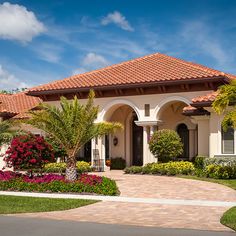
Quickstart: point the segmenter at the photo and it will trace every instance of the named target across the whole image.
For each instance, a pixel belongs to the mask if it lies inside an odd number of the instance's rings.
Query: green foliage
[[[132,166],[130,167],[126,167],[124,170],[125,173],[128,174],[132,174],[143,173],[143,167],[141,166]]]
[[[65,149],[67,156],[67,169],[66,176],[68,180],[76,180],[76,155],[82,146],[83,146],[90,140],[95,137],[104,135],[111,132],[114,132],[118,129],[122,128],[122,125],[118,123],[105,122],[99,123],[95,123],[97,116],[99,107],[94,105],[94,99],[95,95],[93,91],[90,91],[88,99],[86,104],[82,104],[81,105],[76,95],[72,101],[68,100],[64,97],[61,96],[60,107],[53,105],[43,103],[39,105],[40,110],[30,112],[32,118],[28,120],[24,120],[25,123],[32,125],[46,132],[50,136],[59,144]]]
[[[223,120],[222,125],[225,131],[227,128],[232,126],[232,127],[236,128],[236,80],[232,80],[230,84],[227,84],[220,87],[218,91],[219,93],[212,105],[216,113],[220,114],[226,112],[226,114]],[[230,108],[228,111],[226,111],[229,106],[231,106],[231,110]]]
[[[48,173],[65,173],[66,168],[66,164],[65,162],[62,162],[58,163],[51,163],[45,164],[43,168],[43,172]],[[89,163],[82,161],[78,161],[76,164],[76,166],[78,173],[82,173],[91,172],[91,165],[90,167]]]
[[[63,161],[66,156],[67,155],[65,150],[61,144],[59,143],[53,138],[49,136],[48,136],[46,137],[45,138],[46,142],[47,142],[52,146],[55,158],[57,159],[58,158],[62,158]]]
[[[152,163],[148,164],[143,167],[137,167],[135,166],[124,169],[125,173],[130,174],[140,173],[145,174],[150,174],[169,175],[174,175],[181,174],[186,175],[191,174],[193,173],[195,169],[193,164],[190,162],[184,161],[176,162],[170,161],[172,162],[164,163]]]
[[[75,181],[73,182],[55,181],[47,183],[41,183],[25,182],[22,180],[18,178],[7,181],[0,181],[0,190],[5,191],[16,191],[39,192],[44,192],[51,193],[49,192],[70,193],[93,193],[103,195],[118,195],[119,191],[115,181],[105,177],[102,177],[102,182],[99,184],[94,185],[84,184],[83,182]]]
[[[1,201],[0,210],[0,214],[5,214],[26,213],[41,212],[58,211],[67,210],[80,207],[94,203],[98,202],[96,201],[91,200],[75,199],[61,199],[41,198],[31,197],[9,196],[0,196],[0,203]]]
[[[7,120],[9,121],[4,121],[0,122],[0,147],[2,144],[9,143],[12,139],[12,138],[16,136],[21,133],[23,133],[22,131],[14,129],[13,127],[15,123],[11,121]]]
[[[174,130],[163,129],[164,130],[155,131],[149,142],[149,147],[152,154],[162,162],[166,162],[172,159],[176,158],[183,153],[183,145],[179,136]]]
[[[205,158],[204,161],[204,165],[205,167],[212,164],[216,165],[229,166],[235,166],[236,168],[236,158],[234,157],[217,157],[213,158]]]
[[[225,166],[212,164],[207,166],[206,165],[205,171],[206,177],[214,178],[219,179],[232,179],[236,178],[236,166]]]
[[[197,156],[194,161],[194,164],[195,168],[199,169],[203,169],[204,167],[204,160],[208,157],[204,156]]]
[[[125,159],[124,159],[120,157],[116,157],[118,158],[111,158],[111,162],[110,169],[122,170],[126,167],[126,163]]]

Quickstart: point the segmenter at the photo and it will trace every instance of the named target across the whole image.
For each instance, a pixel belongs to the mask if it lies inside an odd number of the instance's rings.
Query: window
[[[145,104],[144,109],[145,107],[145,115],[146,117],[150,116],[150,104]]]
[[[235,132],[233,128],[228,128],[227,132],[226,130],[225,132],[222,128],[222,154],[234,154],[235,150],[234,146],[235,140]]]

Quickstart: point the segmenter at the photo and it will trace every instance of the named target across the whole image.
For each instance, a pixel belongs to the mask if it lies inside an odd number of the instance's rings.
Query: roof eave
[[[218,76],[216,77],[205,78],[195,79],[197,78],[186,79],[167,81],[163,81],[140,83],[126,84],[122,84],[102,86],[80,87],[75,88],[55,89],[48,90],[34,91],[26,91],[27,95],[36,96],[54,94],[67,94],[71,93],[87,91],[91,89],[98,90],[120,89],[131,88],[136,88],[141,86],[144,87],[148,87],[162,85],[168,85],[172,84],[174,85],[183,83],[193,84],[203,82],[213,82],[212,80],[214,80],[214,82],[226,82],[226,77],[222,76]]]

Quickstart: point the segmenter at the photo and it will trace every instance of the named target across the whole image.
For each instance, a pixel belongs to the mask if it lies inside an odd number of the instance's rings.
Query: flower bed
[[[77,181],[69,182],[65,180],[64,176],[56,174],[46,174],[42,176],[37,176],[30,178],[26,175],[9,171],[0,171],[0,190],[7,191],[16,191],[39,192],[45,192],[50,193],[48,192],[71,193],[93,193],[103,195],[118,195],[119,191],[116,184],[114,180],[104,177],[93,175],[82,174]]]

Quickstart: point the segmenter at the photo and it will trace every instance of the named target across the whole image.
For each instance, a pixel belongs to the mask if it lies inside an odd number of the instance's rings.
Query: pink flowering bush
[[[24,135],[18,136],[13,139],[9,148],[8,149],[4,158],[7,167],[14,167],[14,169],[27,169],[42,168],[42,166],[46,163],[53,162],[55,161],[54,152],[52,146],[45,141],[44,137],[41,136],[37,136],[30,134],[26,135]]]
[[[54,174],[46,174],[42,176],[35,176],[32,178],[26,175],[10,171],[0,171],[0,190],[11,191],[17,191],[40,192],[56,192],[69,193],[67,192],[76,193],[92,193],[104,195],[118,195],[119,191],[115,182],[115,181],[108,178],[94,175],[82,174],[78,180],[72,182],[66,181],[64,175]]]

